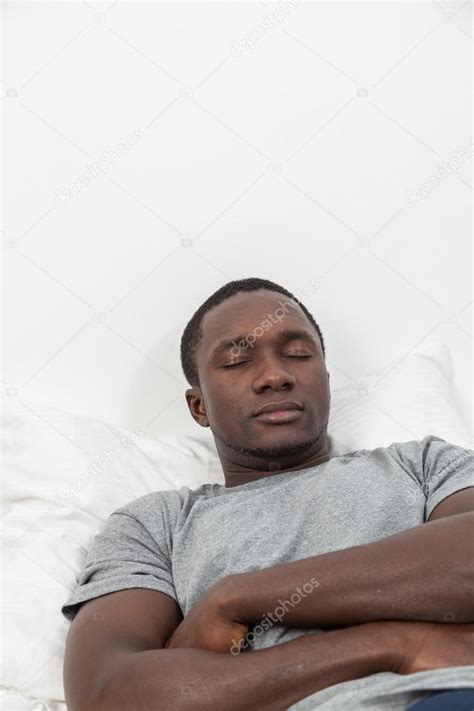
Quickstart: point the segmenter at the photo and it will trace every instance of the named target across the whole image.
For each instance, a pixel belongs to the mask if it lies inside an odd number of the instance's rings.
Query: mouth
[[[294,409],[290,410],[278,410],[270,412],[264,412],[259,415],[254,416],[258,420],[270,423],[279,424],[284,423],[291,422],[297,419],[302,415],[302,411],[298,409]]]
[[[301,403],[292,401],[282,401],[278,402],[269,403],[259,409],[254,413],[254,417],[259,420],[272,423],[284,423],[293,421],[300,417],[304,406]]]

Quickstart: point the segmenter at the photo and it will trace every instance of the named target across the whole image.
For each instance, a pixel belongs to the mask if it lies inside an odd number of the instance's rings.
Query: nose
[[[263,392],[268,389],[277,391],[282,390],[292,390],[296,383],[296,378],[283,367],[277,360],[270,358],[262,362],[261,373],[253,382],[253,389],[255,393]]]

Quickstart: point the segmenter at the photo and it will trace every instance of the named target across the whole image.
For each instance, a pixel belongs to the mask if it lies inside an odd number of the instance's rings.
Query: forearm
[[[474,578],[473,513],[452,516],[421,525],[377,542],[341,550],[248,573],[233,575],[222,581],[224,594],[228,598],[229,614],[255,624],[277,608],[285,607],[283,619],[276,624],[301,627],[342,627],[378,620],[411,620],[441,622],[474,622],[474,604],[472,596]]]
[[[198,649],[162,649],[133,653],[117,661],[104,692],[102,701],[94,711],[127,711],[132,708],[147,711],[165,708],[171,711],[220,711],[223,707],[228,711],[282,711],[306,696],[328,686],[382,671],[395,670],[403,656],[402,641],[405,631],[398,623],[373,623],[324,633],[310,633],[295,640],[262,650],[242,653],[235,656]]]

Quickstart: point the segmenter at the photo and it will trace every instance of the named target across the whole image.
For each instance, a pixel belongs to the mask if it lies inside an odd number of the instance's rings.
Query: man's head
[[[185,394],[192,417],[202,426],[211,428],[225,473],[292,469],[310,465],[326,452],[326,438],[330,398],[329,375],[326,369],[324,340],[319,327],[305,306],[288,290],[269,280],[251,278],[228,283],[208,298],[195,313],[184,330],[181,342],[181,360],[184,373],[191,387]],[[270,403],[291,402],[296,409],[290,417],[277,420],[255,415],[258,410]]]

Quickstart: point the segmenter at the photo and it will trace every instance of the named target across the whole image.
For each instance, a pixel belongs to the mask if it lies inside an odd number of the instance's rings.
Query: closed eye
[[[305,354],[297,355],[293,354],[289,354],[285,357],[299,359],[307,359],[312,357],[312,354]],[[249,362],[248,360],[244,360],[246,361],[241,361],[234,363],[228,364],[221,367],[225,368],[234,368]]]

